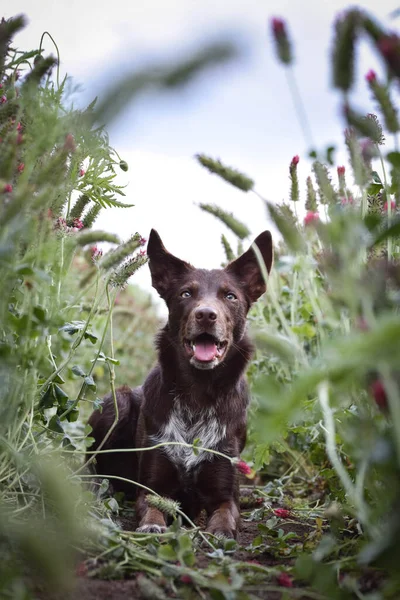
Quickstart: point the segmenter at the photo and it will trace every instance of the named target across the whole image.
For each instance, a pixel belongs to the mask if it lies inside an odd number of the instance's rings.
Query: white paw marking
[[[136,531],[142,533],[163,533],[165,532],[167,528],[165,526],[161,526],[156,524],[147,524],[137,528]]]

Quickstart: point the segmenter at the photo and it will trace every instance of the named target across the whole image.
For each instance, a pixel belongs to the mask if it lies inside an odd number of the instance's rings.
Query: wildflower
[[[307,196],[305,206],[308,212],[309,211],[316,211],[317,207],[317,198],[315,190],[313,186],[312,180],[310,176],[308,176],[306,181],[307,191]]]
[[[103,255],[103,251],[100,249],[95,245],[90,248],[91,258],[93,262],[94,262],[99,259]]]
[[[7,97],[4,95],[0,97],[0,104],[5,104],[7,101]]]
[[[19,121],[16,128],[17,130],[17,132],[21,132],[23,128],[22,124]]]
[[[183,574],[182,576],[181,574],[180,581],[183,583],[189,584],[192,583],[192,579],[190,575],[186,574]]]
[[[275,516],[282,518],[287,518],[291,517],[291,513],[289,510],[281,508],[278,508],[273,511]]]
[[[367,82],[372,83],[376,81],[377,75],[376,77],[376,72],[372,69],[370,69],[366,75],[365,78],[367,81]]]
[[[352,196],[350,194],[349,196],[345,196],[341,198],[341,202],[340,200],[342,206],[351,205],[355,204],[354,203],[354,200]]]
[[[370,391],[377,405],[381,410],[385,410],[388,408],[386,391],[382,382],[378,379],[370,383]]]
[[[76,576],[81,577],[83,577],[87,575],[88,570],[86,565],[85,562],[82,562],[78,564],[76,568]]]
[[[396,205],[395,201],[392,200],[390,204],[392,213],[394,210],[395,212],[396,206]],[[388,204],[387,200],[384,204],[384,211],[387,212],[388,212]]]
[[[345,166],[338,166],[337,168],[337,172],[339,177],[343,176],[345,173]]]
[[[289,169],[290,178],[291,182],[290,197],[292,201],[299,201],[299,186],[297,170],[297,166],[299,162],[299,156],[297,155],[292,158]]]
[[[24,163],[20,163],[19,165],[18,163],[17,169],[19,173],[22,173],[24,171],[24,167],[25,167]]]
[[[67,223],[65,219],[61,217],[60,217],[56,219],[55,225],[55,229],[62,231],[67,231],[68,229]]]
[[[338,18],[335,23],[335,36],[333,52],[333,74],[334,86],[344,91],[348,91],[352,87],[354,79],[355,47],[359,31],[360,19],[360,12],[356,9],[351,9]]]
[[[85,175],[86,172],[82,167],[79,171],[79,176],[81,177]]]
[[[74,136],[70,133],[66,135],[64,145],[64,150],[71,153],[74,153],[76,149],[76,145],[75,143]]]
[[[239,472],[245,475],[247,475],[251,474],[252,470],[250,466],[244,461],[243,460],[239,460],[236,464],[236,466]]]
[[[288,35],[285,21],[279,18],[273,18],[271,21],[271,26],[272,32],[276,47],[277,54],[281,62],[288,65],[292,63],[293,58],[290,41]]]
[[[250,178],[236,169],[226,166],[220,161],[203,154],[197,154],[196,158],[200,164],[210,172],[216,174],[229,183],[245,192],[252,190],[254,186],[254,181]]]
[[[140,245],[142,246],[146,244],[147,243],[147,239],[143,237],[140,237],[139,242]]]
[[[73,225],[74,229],[81,230],[84,226],[83,222],[78,218],[75,218],[73,221]]]
[[[385,60],[387,64],[394,73],[395,75],[400,76],[400,38],[395,34],[390,35],[382,36],[377,45],[380,52],[382,56]]]
[[[304,225],[310,225],[310,224],[319,220],[319,213],[317,212],[308,211],[304,219]]]
[[[283,572],[278,575],[277,580],[278,584],[283,587],[293,587],[293,581],[291,577],[287,573]]]
[[[3,192],[6,193],[10,193],[12,192],[13,188],[11,184],[6,184],[3,189]]]
[[[142,249],[140,249],[139,252],[140,256],[146,256],[146,250]]]

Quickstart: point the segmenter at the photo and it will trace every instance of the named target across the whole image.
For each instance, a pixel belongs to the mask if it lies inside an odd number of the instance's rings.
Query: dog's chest
[[[221,423],[214,407],[203,408],[195,410],[176,399],[167,421],[161,428],[157,435],[152,437],[152,442],[157,443],[174,442],[192,444],[196,440],[200,440],[199,446],[210,449],[215,449],[221,441],[226,435],[226,425]],[[192,448],[178,445],[164,446],[163,451],[167,454],[171,461],[188,470],[196,466],[204,460],[211,460],[214,454],[204,451],[199,451],[195,454]]]

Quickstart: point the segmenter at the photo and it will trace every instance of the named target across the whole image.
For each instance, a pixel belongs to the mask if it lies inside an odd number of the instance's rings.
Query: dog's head
[[[247,313],[250,307],[266,290],[266,283],[263,274],[263,266],[269,274],[272,265],[273,257],[273,248],[271,235],[269,231],[262,232],[245,253],[222,269],[209,270],[197,268],[167,252],[157,232],[153,229],[150,234],[147,251],[150,261],[149,265],[152,277],[152,285],[166,302],[169,312],[169,329],[179,353],[187,359],[194,368],[201,369],[212,369],[219,365],[244,335]]]

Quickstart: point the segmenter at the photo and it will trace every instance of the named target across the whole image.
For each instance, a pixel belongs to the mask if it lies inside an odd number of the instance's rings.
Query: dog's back
[[[230,537],[235,535],[239,518],[237,473],[231,460],[239,457],[246,440],[246,416],[249,396],[244,373],[252,354],[252,346],[246,334],[246,315],[251,305],[265,290],[266,286],[255,252],[251,249],[223,269],[208,270],[195,268],[166,251],[157,233],[151,232],[148,248],[153,285],[168,305],[168,322],[157,337],[158,363],[148,376],[142,388],[133,391],[125,387],[117,390],[118,410],[118,423],[103,448],[162,447],[139,453],[101,454],[97,456],[96,470],[100,474],[114,476],[113,485],[115,490],[123,490],[131,496],[134,488],[117,477],[136,481],[159,494],[179,501],[184,511],[193,518],[204,507],[209,515],[207,528],[210,532]],[[166,528],[165,516],[158,510],[147,505],[145,491],[139,491],[137,505],[141,531],[161,532]],[[103,411],[94,413],[90,420],[95,440],[94,449],[98,448],[115,419],[114,405],[110,395],[105,401]],[[255,241],[268,273],[272,263],[272,244],[269,232],[264,232]],[[214,452],[196,451],[189,447],[196,440]]]

